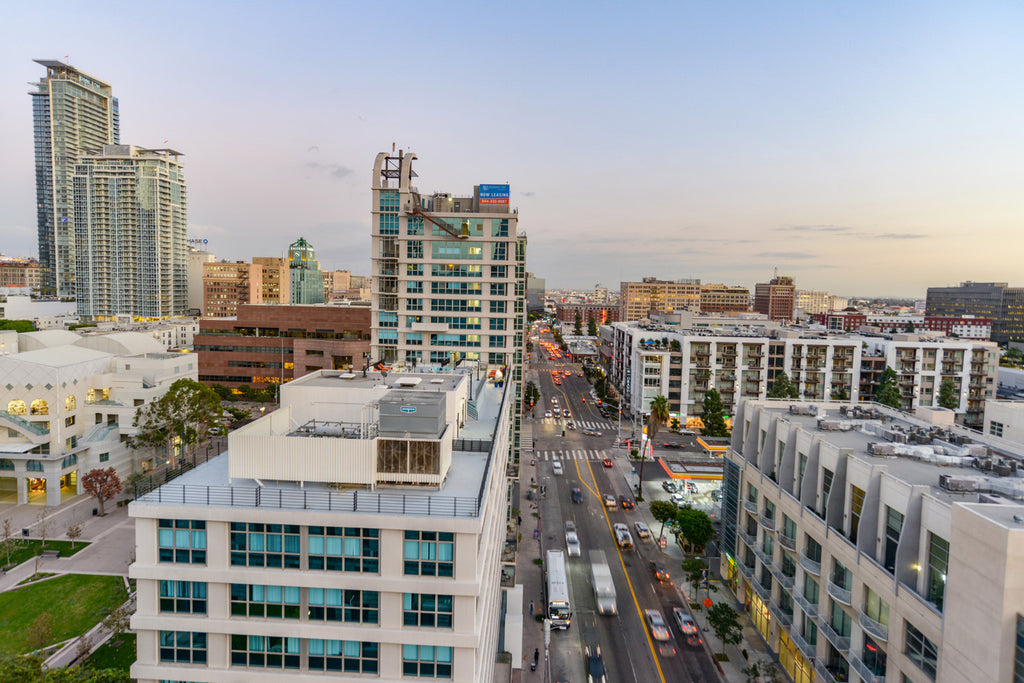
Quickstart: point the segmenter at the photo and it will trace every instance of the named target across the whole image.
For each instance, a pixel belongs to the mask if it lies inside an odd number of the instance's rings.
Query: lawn
[[[80,635],[99,622],[113,609],[127,599],[121,577],[70,574],[49,579],[27,586],[0,593],[0,653],[21,654],[29,650],[28,639],[29,628],[41,613],[48,612],[52,618],[53,629],[49,642],[53,643]]]
[[[40,539],[24,539],[13,539],[15,544],[10,553],[10,566],[16,566],[32,558],[39,552]],[[71,541],[63,541],[47,540],[43,548],[47,550],[58,550],[61,557],[67,557],[75,554],[89,545],[89,543],[79,541],[75,542],[73,547]],[[5,551],[0,556],[0,565],[7,565],[9,560]]]
[[[121,634],[110,639],[94,652],[86,662],[86,666],[95,669],[116,669],[128,673],[136,658],[136,634]]]

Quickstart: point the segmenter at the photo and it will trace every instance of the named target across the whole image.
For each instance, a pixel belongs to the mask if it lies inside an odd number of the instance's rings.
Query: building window
[[[999,422],[994,421],[990,421],[990,433],[992,436],[1001,437],[1003,436],[1003,432],[1004,424]]]
[[[857,543],[857,533],[862,512],[865,493],[864,491],[855,486],[851,486],[851,520],[849,538],[853,543]]]
[[[906,621],[905,645],[904,654],[928,675],[932,680],[936,678],[938,647],[910,623]]]
[[[202,632],[174,631],[160,631],[160,662],[203,664],[207,663],[207,634]]]
[[[300,587],[290,586],[231,584],[231,616],[239,616],[294,619],[300,618]]]
[[[193,614],[207,614],[207,584],[203,582],[161,580],[159,585],[160,595],[160,612],[167,612]]]
[[[5,458],[0,458],[0,470],[9,470],[13,471],[15,469],[15,465],[13,461],[9,459]]]
[[[345,590],[338,589],[308,588],[309,616],[310,620],[362,623],[379,623],[379,593],[375,591]]]
[[[304,354],[307,356],[315,356],[320,357],[324,356],[324,351],[322,350],[307,349]]]
[[[65,410],[76,410],[76,398],[72,395],[68,395],[65,400]]]
[[[1024,683],[1024,618],[1019,614],[1017,615],[1014,664],[1014,674],[1013,683]]]
[[[32,401],[30,409],[30,415],[48,415],[49,413],[48,405],[46,401],[41,399],[37,399]]]
[[[310,639],[308,643],[308,666],[309,670],[331,671],[353,673],[377,673],[379,665],[379,644],[374,642]]]
[[[822,504],[819,516],[824,520],[826,516],[829,497],[834,475],[832,471],[826,468],[822,468],[822,485],[821,496]]]
[[[405,626],[411,626],[445,628],[452,628],[453,600],[452,595],[444,595],[405,593],[403,604],[403,622]]]
[[[409,676],[431,678],[452,678],[452,648],[448,647],[420,645],[403,645],[403,676]]]
[[[878,594],[869,587],[865,586],[864,615],[876,622],[884,626],[888,626],[889,620],[889,606]]]
[[[27,408],[25,402],[22,400],[13,400],[8,403],[7,412],[11,415],[27,415]]]
[[[232,522],[230,538],[231,548],[231,566],[238,566],[282,568],[300,568],[300,533],[298,525],[291,525]]]
[[[927,599],[934,604],[941,613],[943,609],[944,591],[948,566],[949,542],[934,534],[929,531],[928,579]]]
[[[904,519],[904,515],[886,505],[886,514],[885,547],[884,552],[883,565],[888,571],[893,572],[895,567],[895,556]]]
[[[159,562],[206,564],[206,538],[205,521],[199,520],[175,520],[161,519],[158,523]]]
[[[300,639],[273,636],[241,635],[231,635],[231,662],[233,666],[241,666],[265,668],[275,668],[296,669],[300,668]]]
[[[808,602],[813,605],[817,605],[819,601],[819,585],[816,581],[812,579],[810,575],[805,573],[804,578],[805,576],[803,595]]]
[[[454,566],[454,534],[450,532],[404,531],[404,575],[410,575],[452,577]]]
[[[506,301],[490,301],[490,313],[506,313]]]
[[[379,573],[379,529],[366,529],[347,527],[308,527],[308,569],[316,570]]]
[[[99,462],[101,463],[105,463],[109,461],[109,453],[102,453],[100,454],[99,455]]]

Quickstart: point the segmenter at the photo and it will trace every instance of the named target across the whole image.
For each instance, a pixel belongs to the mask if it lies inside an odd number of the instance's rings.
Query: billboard
[[[502,204],[507,205],[509,202],[509,190],[510,186],[507,184],[481,184],[479,187],[479,198],[480,204]]]

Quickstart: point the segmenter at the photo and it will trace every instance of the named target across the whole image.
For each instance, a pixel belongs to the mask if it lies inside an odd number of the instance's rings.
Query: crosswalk
[[[591,449],[577,449],[573,450],[541,451],[536,451],[535,455],[539,460],[546,461],[585,460],[603,460],[611,456],[603,449],[599,450]]]
[[[611,429],[615,427],[612,423],[601,421],[588,421],[571,419],[575,425],[580,428],[599,430]],[[560,425],[564,424],[565,420],[561,418],[549,418],[545,417],[539,421],[543,424],[547,424]]]

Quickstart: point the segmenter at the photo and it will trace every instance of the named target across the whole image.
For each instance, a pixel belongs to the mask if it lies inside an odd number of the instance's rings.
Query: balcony
[[[794,642],[806,658],[813,660],[816,656],[816,645],[812,644],[805,640],[802,634],[798,633],[796,629],[794,629],[788,634],[790,639]]]
[[[850,663],[852,667],[865,683],[884,683],[885,679],[885,675],[875,673],[855,655],[851,654],[850,658]]]
[[[816,670],[827,683],[841,683],[849,680],[848,676],[848,672],[841,667],[834,665],[828,665],[824,662],[819,660],[816,665]]]
[[[888,626],[877,621],[869,617],[862,612],[859,617],[859,622],[862,628],[873,638],[887,643],[888,635]]]
[[[817,616],[818,609],[817,605],[812,603],[800,592],[796,592],[792,596],[794,600],[808,616],[813,617]]]
[[[802,567],[809,573],[815,576],[820,576],[821,570],[821,566],[820,561],[815,561],[801,554],[799,559]]]
[[[745,562],[739,562],[738,565],[740,571],[748,581],[749,583],[753,583],[753,579],[754,567],[746,564]]]
[[[785,548],[795,551],[796,547],[796,539],[786,536],[782,531],[778,535],[778,542]]]
[[[765,602],[770,602],[770,597],[771,591],[767,588],[757,581],[751,581],[750,584],[761,599]]]
[[[772,563],[772,557],[765,552],[763,550],[760,546],[754,546],[753,548],[756,556],[759,558],[764,565],[770,567]]]
[[[769,531],[774,531],[775,528],[774,523],[774,519],[773,517],[762,514],[759,517],[760,524]]]
[[[769,603],[769,609],[778,622],[782,625],[789,627],[792,623],[792,611],[787,612],[783,610],[781,606],[773,601]]]
[[[752,501],[748,499],[743,501],[744,509],[752,513],[757,513],[757,500]]]
[[[852,596],[851,590],[834,583],[830,578],[827,583],[827,593],[839,602],[847,606],[851,606]]]
[[[848,636],[842,636],[835,631],[830,623],[822,616],[819,616],[819,631],[824,634],[829,641],[835,648],[841,652],[848,652],[850,647],[850,640]]]
[[[737,534],[746,544],[752,548],[756,545],[756,534],[750,534],[743,530],[737,528]]]

